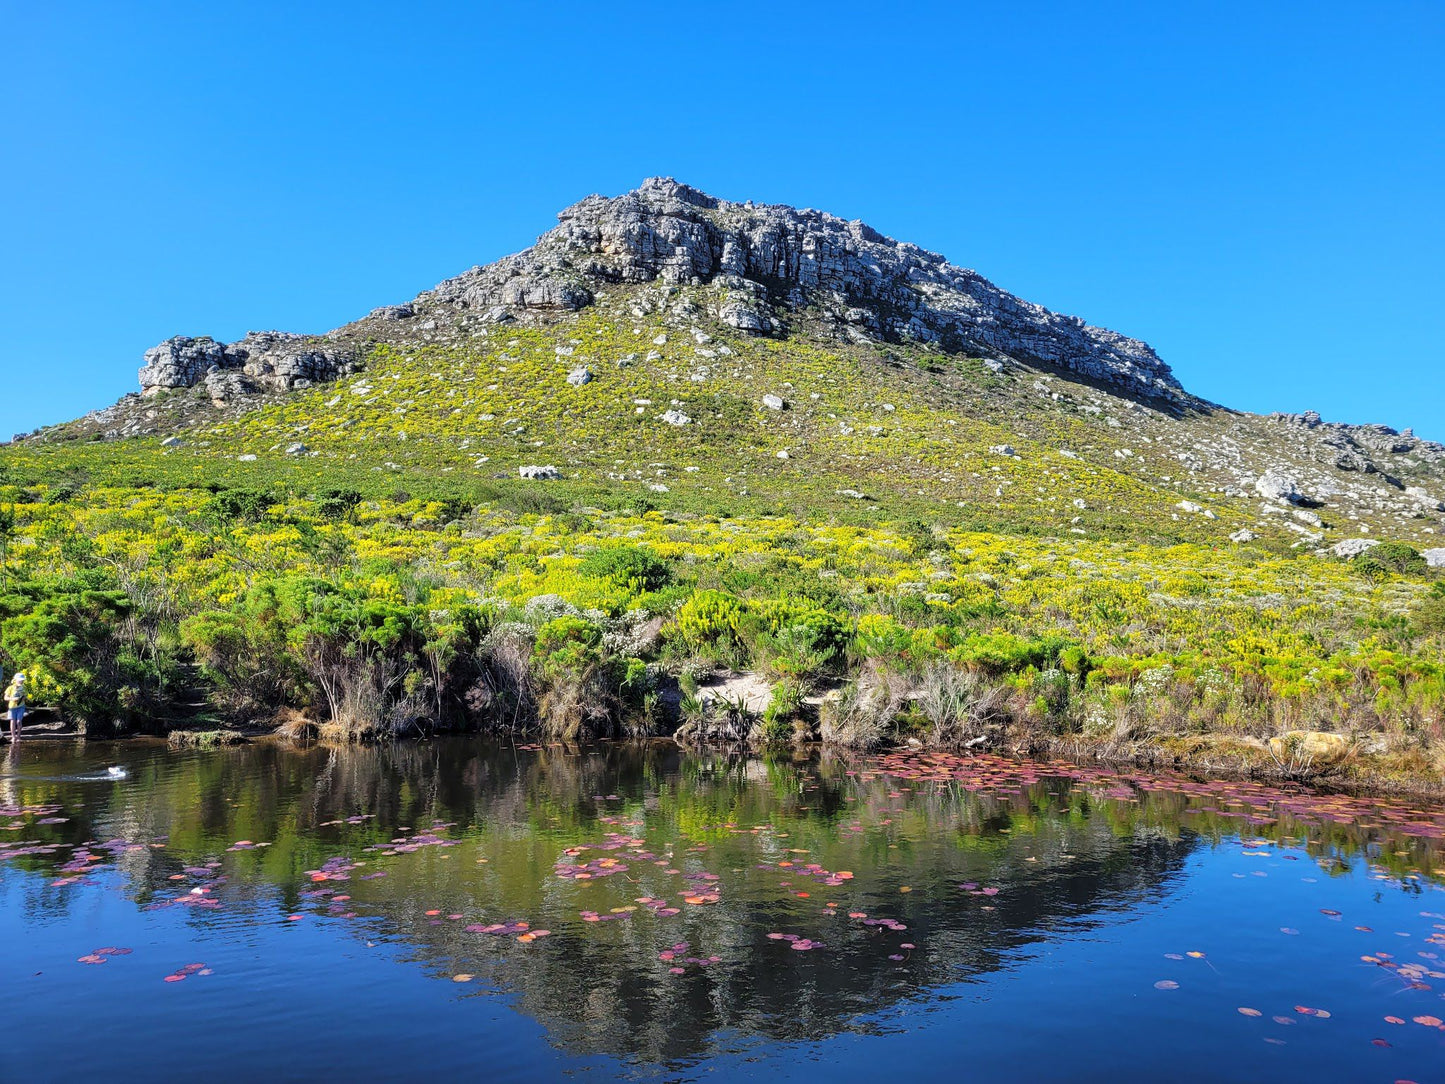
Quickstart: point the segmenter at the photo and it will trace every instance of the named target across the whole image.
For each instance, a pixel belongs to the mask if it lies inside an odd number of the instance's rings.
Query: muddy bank
[[[1077,764],[1184,774],[1201,779],[1244,780],[1269,784],[1305,785],[1317,790],[1361,796],[1414,797],[1434,801],[1445,800],[1445,777],[1438,752],[1433,758],[1425,750],[1369,751],[1353,746],[1333,763],[1308,765],[1281,763],[1262,739],[1227,734],[1166,736],[1127,741],[1083,736],[1020,735],[992,746],[987,752],[1023,761],[1062,760]],[[116,735],[92,734],[53,718],[24,726],[21,743],[95,740],[206,749],[255,742],[297,746],[354,744],[324,727],[272,726],[257,726]],[[806,759],[825,754],[856,758],[892,753],[969,753],[951,745],[931,745],[916,739],[890,743],[865,751],[840,743],[815,740],[763,747],[741,742],[695,742],[670,735],[585,743],[557,742],[520,732],[510,736],[519,742],[582,747],[593,745],[661,744],[708,752],[734,748],[741,754],[768,753]],[[426,742],[443,735],[419,735],[387,739],[404,744]],[[9,746],[9,733],[0,733],[0,746]]]

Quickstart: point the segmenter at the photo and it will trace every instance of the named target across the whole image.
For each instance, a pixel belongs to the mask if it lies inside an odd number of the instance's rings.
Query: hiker
[[[12,740],[19,738],[23,719],[26,713],[27,703],[27,692],[26,675],[22,670],[17,672],[3,694],[7,705]]]

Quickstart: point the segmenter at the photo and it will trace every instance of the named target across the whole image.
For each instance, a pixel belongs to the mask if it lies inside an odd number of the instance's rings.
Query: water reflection
[[[116,885],[141,908],[178,909],[193,927],[222,937],[258,924],[294,919],[339,924],[357,938],[393,941],[440,982],[462,975],[474,991],[502,990],[567,1050],[627,1055],[649,1063],[684,1064],[731,1042],[811,1040],[876,1026],[878,1010],[1027,964],[1030,945],[1114,922],[1170,897],[1197,850],[1242,835],[1255,848],[1302,840],[1326,874],[1369,862],[1394,888],[1427,884],[1436,869],[1439,819],[1433,811],[1264,790],[979,759],[913,758],[855,761],[825,755],[796,760],[684,754],[669,744],[542,749],[460,740],[413,745],[298,749],[272,744],[179,753],[147,744],[70,746],[38,743],[10,755],[0,787],[0,879],[21,878],[24,922],[63,922],[90,892]],[[560,870],[606,859],[595,877],[558,876]],[[93,777],[111,763],[126,768],[126,780]],[[806,952],[770,932],[823,943]],[[544,939],[517,941],[522,929],[550,931]],[[680,958],[717,961],[674,969]]]

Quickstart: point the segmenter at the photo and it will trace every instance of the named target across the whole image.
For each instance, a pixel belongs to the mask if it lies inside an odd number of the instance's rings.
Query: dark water
[[[0,1079],[326,1079],[773,1078],[859,1080],[903,1075],[974,1080],[1445,1080],[1445,898],[1439,878],[1445,821],[1441,810],[980,759],[770,760],[684,755],[668,747],[518,748],[462,740],[387,748],[297,750],[270,745],[178,753],[150,745],[28,745],[10,753],[0,785]]]

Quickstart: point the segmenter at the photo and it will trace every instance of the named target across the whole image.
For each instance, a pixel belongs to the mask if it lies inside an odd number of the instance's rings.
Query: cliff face
[[[883,236],[864,224],[812,210],[722,201],[669,179],[652,178],[634,191],[615,198],[592,196],[561,212],[559,225],[525,251],[442,283],[418,302],[434,301],[504,319],[521,309],[574,310],[590,304],[601,283],[717,286],[716,316],[726,325],[759,335],[777,330],[805,310],[854,340],[912,341],[971,355],[1055,365],[1145,396],[1176,396],[1181,390],[1170,369],[1147,344],[1015,297],[974,272],[949,264],[942,256]]]

